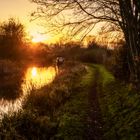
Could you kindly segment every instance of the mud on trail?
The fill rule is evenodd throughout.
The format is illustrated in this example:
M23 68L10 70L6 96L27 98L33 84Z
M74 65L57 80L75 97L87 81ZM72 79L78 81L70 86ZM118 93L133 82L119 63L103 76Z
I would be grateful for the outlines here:
M87 140L101 140L103 139L102 124L102 119L101 112L98 99L97 86L98 79L99 73L98 69L96 68L95 67L94 77L94 81L93 79L92 84L88 94L89 108L87 122L88 122L87 135Z

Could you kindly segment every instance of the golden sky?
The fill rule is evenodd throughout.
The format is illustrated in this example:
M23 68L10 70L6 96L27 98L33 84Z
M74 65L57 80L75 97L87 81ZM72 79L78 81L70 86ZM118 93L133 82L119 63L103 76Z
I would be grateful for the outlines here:
M30 22L31 17L30 16L32 12L36 10L37 6L35 3L32 3L28 0L0 0L0 11L1 9L0 16L0 22L7 21L7 20L12 17L20 19L19 20L25 27L27 34L31 36L32 37L32 41L36 43L46 39L48 43L49 42L55 42L59 40L60 36L61 35L53 35L53 36L49 34L45 35L41 34L41 33L45 32L44 28L38 25L38 21L36 21ZM44 42L46 42L45 40Z
M0 16L0 21L2 21L6 20L11 17L19 18L21 22L27 23L29 21L30 17L30 13L36 9L36 5L32 3L29 2L29 0L0 0L0 11L1 9Z
M37 6L35 3L32 3L28 0L0 0L0 11L1 9L0 16L0 22L6 21L10 18L13 17L17 19L19 19L19 20L25 27L26 31L29 35L33 37L34 38L32 38L34 42L38 42L43 40L47 37L44 35L40 35L40 32L43 32L43 28L38 25L37 22L38 21L30 22L31 17L30 19L30 14L34 11L36 10Z
M25 26L26 31L29 36L31 36L33 42L46 42L47 40L48 44L50 42L54 42L58 40L59 36L54 37L49 34L45 35L40 33L46 32L45 31L44 28L38 25L37 22L39 21L36 21L30 22L31 17L30 16L32 12L36 10L37 6L35 3L32 3L28 0L0 0L0 22L6 21L10 18L13 17L19 19L21 23ZM98 27L98 25L92 34L97 34L98 30L102 27L101 26Z

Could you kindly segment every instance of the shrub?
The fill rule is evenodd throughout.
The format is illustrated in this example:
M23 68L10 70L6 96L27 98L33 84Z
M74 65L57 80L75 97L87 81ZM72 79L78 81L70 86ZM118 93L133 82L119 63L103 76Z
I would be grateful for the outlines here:
M115 64L113 66L113 72L116 78L126 81L129 81L129 77L130 73L128 63L127 59L128 60L127 56L128 58L127 50L125 46L124 44L124 46L118 49L116 49L114 55L115 53Z

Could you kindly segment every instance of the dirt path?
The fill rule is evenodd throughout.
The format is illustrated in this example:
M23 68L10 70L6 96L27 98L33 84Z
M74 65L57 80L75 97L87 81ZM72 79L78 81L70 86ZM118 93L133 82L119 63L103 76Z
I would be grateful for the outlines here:
M97 87L97 81L99 74L99 73L96 67L95 71L95 75L94 73L95 78L93 79L95 79L92 86L91 87L89 94L89 108L88 121L88 125L87 140L102 140L102 122L99 104L98 98Z

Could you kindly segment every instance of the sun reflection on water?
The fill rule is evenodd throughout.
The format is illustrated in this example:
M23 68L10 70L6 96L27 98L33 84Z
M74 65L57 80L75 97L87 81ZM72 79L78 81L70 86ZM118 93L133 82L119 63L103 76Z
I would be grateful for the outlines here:
M38 89L46 85L51 83L54 79L56 75L56 72L54 67L42 68L35 67L32 67L28 68L23 79L23 83L21 84L22 96L19 98L15 100L10 101L2 99L0 101L0 118L2 118L3 114L7 114L10 115L14 112L17 112L22 109L22 105L25 99L26 95L30 94L30 91L33 89Z
M37 68L35 67L33 67L31 73L32 71L32 76L36 76L37 74Z
M38 89L52 82L54 79L56 75L56 72L54 67L42 68L32 67L34 68L29 68L26 73L25 78L25 80L23 84L22 85L22 89L24 94L26 94L32 89Z

